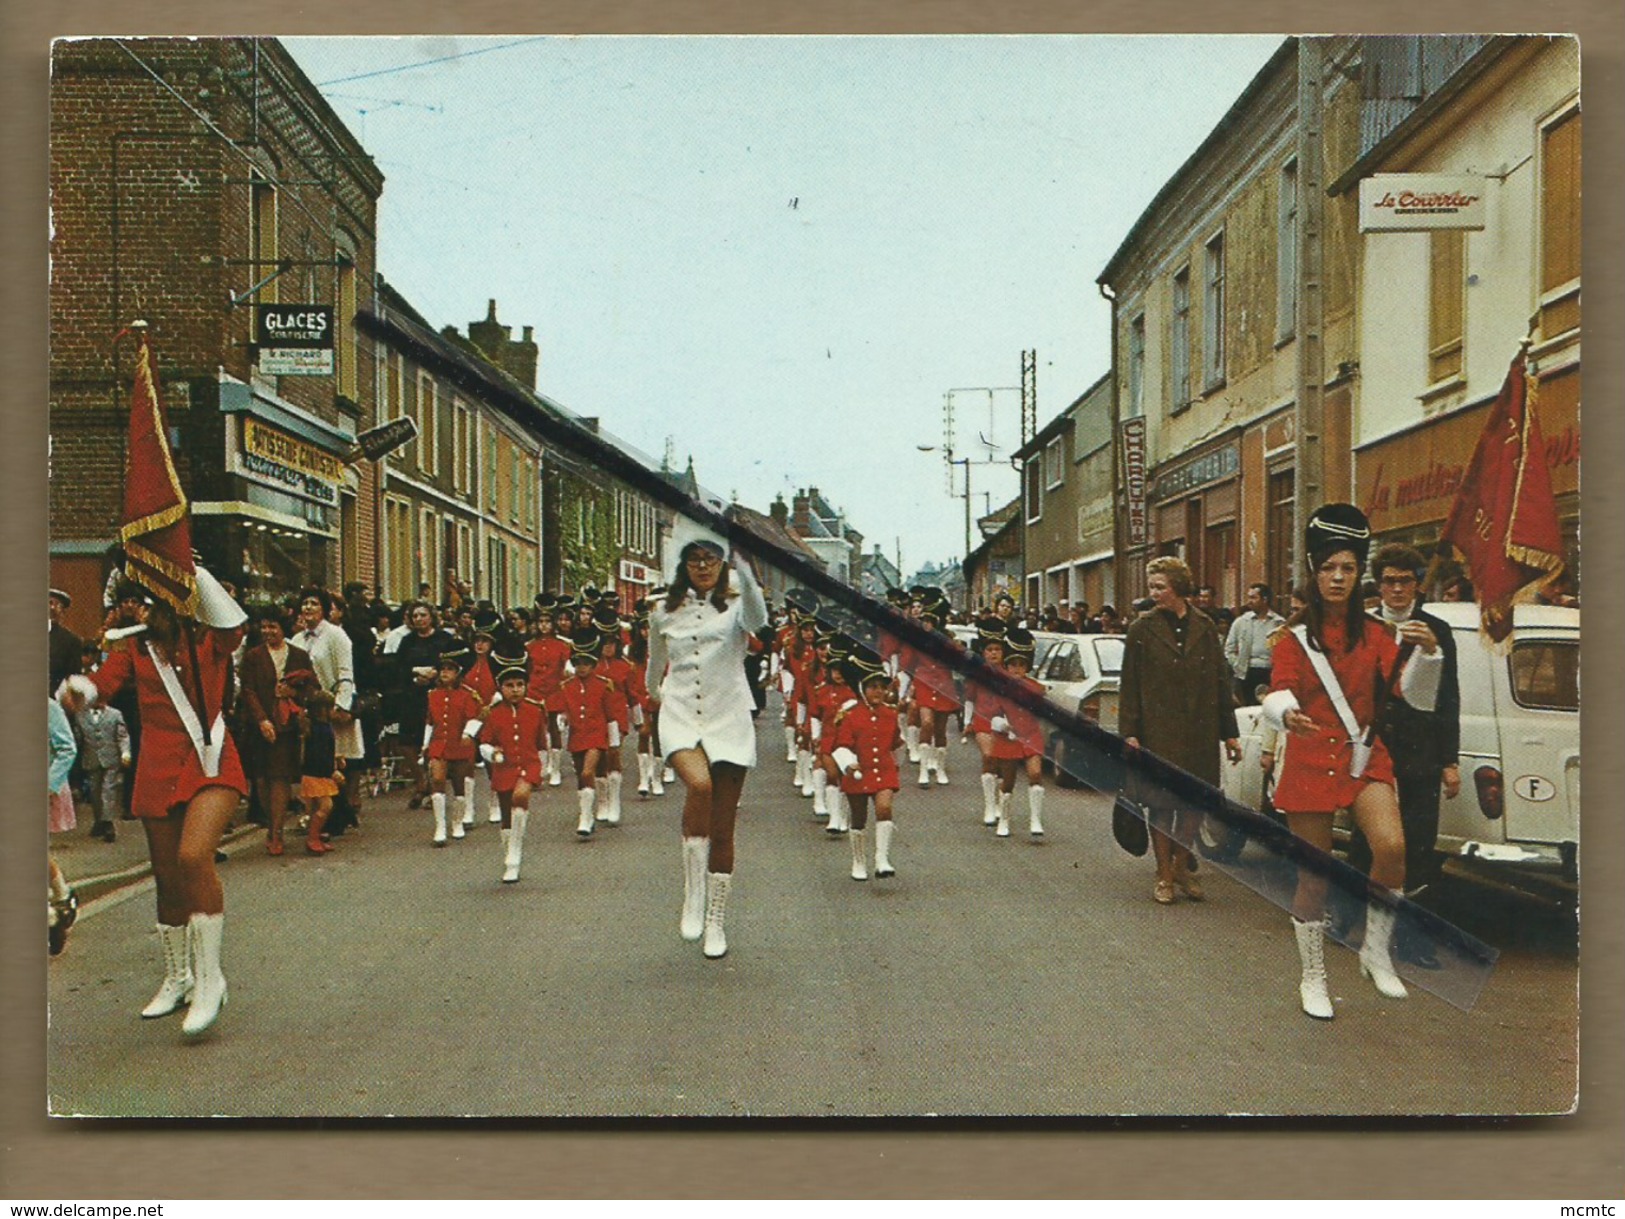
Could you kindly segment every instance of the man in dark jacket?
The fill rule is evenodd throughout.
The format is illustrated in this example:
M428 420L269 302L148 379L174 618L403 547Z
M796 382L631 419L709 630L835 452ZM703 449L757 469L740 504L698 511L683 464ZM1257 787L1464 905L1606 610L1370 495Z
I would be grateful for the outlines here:
M426 793L426 774L420 762L427 711L428 693L435 681L441 653L452 650L457 641L450 633L437 627L434 610L427 602L419 601L407 606L408 631L402 638L391 660L392 678L386 698L392 699L404 763L414 782L414 792L408 807L420 808Z
M1434 710L1425 712L1413 708L1401 698L1387 698L1378 722L1378 732L1392 758L1406 846L1405 888L1407 896L1417 899L1437 876L1436 848L1441 792L1453 799L1461 789L1458 753L1460 704L1456 647L1452 631L1444 621L1422 610L1419 589L1425 561L1415 549L1400 545L1386 545L1373 558L1371 570L1377 582L1381 605L1371 615L1393 630L1406 621L1419 620L1430 628L1444 655L1444 666ZM1420 937L1407 936L1401 926L1395 954L1425 968L1437 968L1439 964ZM1350 853L1350 862L1363 868L1369 864L1369 847L1358 835Z
M67 593L57 589L49 589L48 594L48 637L49 693L54 693L64 678L81 671L83 643L79 637L60 622L63 614L71 607L71 598Z

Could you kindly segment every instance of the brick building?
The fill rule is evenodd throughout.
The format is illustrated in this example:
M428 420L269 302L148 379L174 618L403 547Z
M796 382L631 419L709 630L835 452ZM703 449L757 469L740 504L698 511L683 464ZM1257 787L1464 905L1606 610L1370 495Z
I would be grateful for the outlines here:
M60 40L52 54L50 177L52 218L50 314L51 582L75 594L70 626L87 631L99 625L100 594L120 519L134 343L113 338L135 318L146 320L180 480L194 508L194 543L212 570L249 592L281 592L313 577L335 586L351 578L374 580L378 563L375 469L341 461L355 435L373 423L374 376L369 345L357 340L352 319L372 285L380 171L278 42L265 38ZM317 376L276 373L257 342L255 305L324 306L331 311L332 359Z

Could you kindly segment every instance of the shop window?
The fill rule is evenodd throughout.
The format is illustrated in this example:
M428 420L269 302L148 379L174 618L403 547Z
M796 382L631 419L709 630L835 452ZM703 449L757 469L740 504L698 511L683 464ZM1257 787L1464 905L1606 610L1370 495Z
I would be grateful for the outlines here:
M1222 231L1209 240L1205 249L1204 278L1204 390L1212 390L1222 386L1225 376L1225 237Z
M1173 301L1169 344L1170 354L1170 383L1169 406L1170 413L1178 413L1189 405L1191 398L1190 356L1191 340L1190 317L1191 307L1189 266L1185 266L1175 273L1173 280Z
M1465 296L1465 256L1466 232L1459 230L1447 230L1430 233L1429 351L1428 384L1433 385L1450 382L1461 376L1463 365Z
M1540 331L1548 339L1575 329L1580 325L1581 227L1581 112L1575 107L1559 117L1541 130L1541 237Z

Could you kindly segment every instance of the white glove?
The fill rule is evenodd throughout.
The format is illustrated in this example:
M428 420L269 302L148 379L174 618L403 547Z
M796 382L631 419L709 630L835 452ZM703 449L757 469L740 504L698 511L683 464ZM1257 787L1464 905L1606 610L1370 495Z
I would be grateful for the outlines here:
M811 721L810 728L810 738L812 742L816 744L821 739L822 725L822 720L816 718Z
M502 764L504 757L500 749L494 745L486 743L479 746L479 752L486 762L493 765L498 765Z
M608 734L609 746L611 749L618 748L622 742L622 736L618 723L611 721L608 725Z
M241 625L247 621L247 614L205 567L195 564L195 575L198 593L197 621L208 626L223 629L230 629Z
M476 738L483 727L482 721L478 720L471 720L464 726L463 737L471 739Z
M856 754L850 749L843 747L833 751L832 757L840 771L844 774L850 769L854 768L858 760Z
M1009 722L1006 717L1001 715L993 717L990 721L990 725L994 732L1002 734L1008 734L1009 726Z
M643 709L640 704L633 704L630 709L630 717L632 725L641 728L645 721L645 717Z
M421 749L426 751L431 742L433 733L433 726L430 724L425 724Z
M80 674L66 676L56 691L56 698L67 707L70 699L82 700L85 706L94 706L99 697L99 690L92 679Z

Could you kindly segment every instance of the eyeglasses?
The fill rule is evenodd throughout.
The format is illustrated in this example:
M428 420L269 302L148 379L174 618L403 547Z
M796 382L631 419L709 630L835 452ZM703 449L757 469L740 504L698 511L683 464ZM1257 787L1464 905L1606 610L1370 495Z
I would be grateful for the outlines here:
M706 569L720 566L723 560L718 556L706 553L693 555L685 560L685 565L692 569Z

